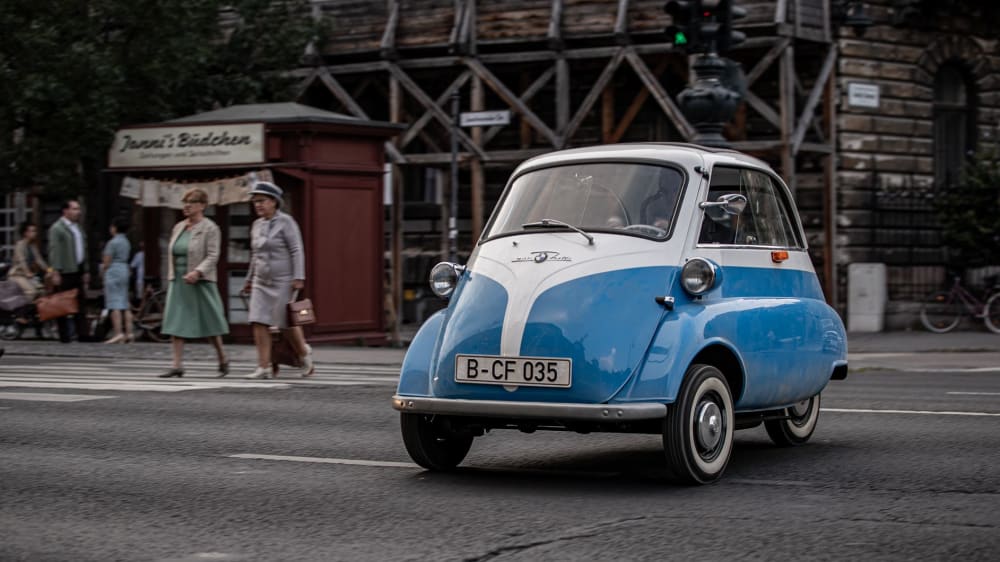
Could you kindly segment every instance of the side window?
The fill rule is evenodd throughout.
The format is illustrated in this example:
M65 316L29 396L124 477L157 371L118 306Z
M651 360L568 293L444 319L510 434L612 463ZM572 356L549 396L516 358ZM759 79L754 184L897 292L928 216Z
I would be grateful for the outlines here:
M745 169L717 167L712 172L708 201L716 201L720 195L735 193L747 197L747 205L740 215L730 215L714 218L705 213L698 243L777 247L799 247L789 210L783 198L779 186L766 173Z

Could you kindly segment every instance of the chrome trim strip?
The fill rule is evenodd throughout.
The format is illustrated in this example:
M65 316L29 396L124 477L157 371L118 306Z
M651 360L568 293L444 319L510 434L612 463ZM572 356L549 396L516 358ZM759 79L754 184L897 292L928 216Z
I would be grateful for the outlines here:
M581 421L612 422L666 418L667 406L661 403L593 404L515 402L484 400L452 399L401 396L396 394L393 398L393 408L402 412L470 416L533 419L579 420Z

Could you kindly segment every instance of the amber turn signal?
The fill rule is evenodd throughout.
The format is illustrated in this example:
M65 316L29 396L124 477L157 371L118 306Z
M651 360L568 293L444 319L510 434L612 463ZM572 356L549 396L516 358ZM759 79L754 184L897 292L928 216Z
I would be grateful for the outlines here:
M788 259L789 255L787 251L771 251L771 258L773 262L778 263L782 262Z

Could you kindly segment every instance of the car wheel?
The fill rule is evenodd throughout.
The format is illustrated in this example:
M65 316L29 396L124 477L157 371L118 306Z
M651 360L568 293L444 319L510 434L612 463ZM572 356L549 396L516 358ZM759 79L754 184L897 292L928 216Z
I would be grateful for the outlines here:
M770 438L776 445L784 447L795 446L803 444L809 440L817 425L820 408L820 395L818 394L812 397L802 401L780 411L781 416L788 416L784 419L764 420L765 428Z
M722 476L731 455L735 425L732 398L728 384L720 370L710 365L695 364L688 369L676 402L670 406L664 423L663 442L668 464L677 481L687 484L707 484L715 481Z
M401 413L401 430L404 444L411 458L419 465L429 470L446 471L454 468L464 459L471 447L474 436L455 433L441 416L421 414Z

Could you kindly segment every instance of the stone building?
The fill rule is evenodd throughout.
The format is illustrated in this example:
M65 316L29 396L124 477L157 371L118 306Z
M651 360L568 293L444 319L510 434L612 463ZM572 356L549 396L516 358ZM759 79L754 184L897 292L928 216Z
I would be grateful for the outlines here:
M529 156L565 147L621 141L691 141L695 131L674 100L691 79L688 56L665 42L664 28L671 23L662 0L313 0L314 11L333 20L332 39L316 48L313 65L295 70L302 79L300 102L365 118L405 123L408 127L388 148L394 205L387 212L387 247L392 248L392 295L406 320L420 320L432 302L421 298L428 268L446 253L452 95L457 92L460 111L509 110L510 124L458 129L460 256L469 253L512 168ZM743 102L725 132L734 147L768 160L792 186L808 232L811 251L829 300L846 312L848 265L857 262L886 262L890 300L904 303L944 282L946 259L931 200L935 191L958 182L966 154L994 138L1000 113L999 11L990 2L911 0L736 0L748 13L736 23L748 39L724 55L740 64L725 81L743 93ZM890 326L907 323L902 313Z

